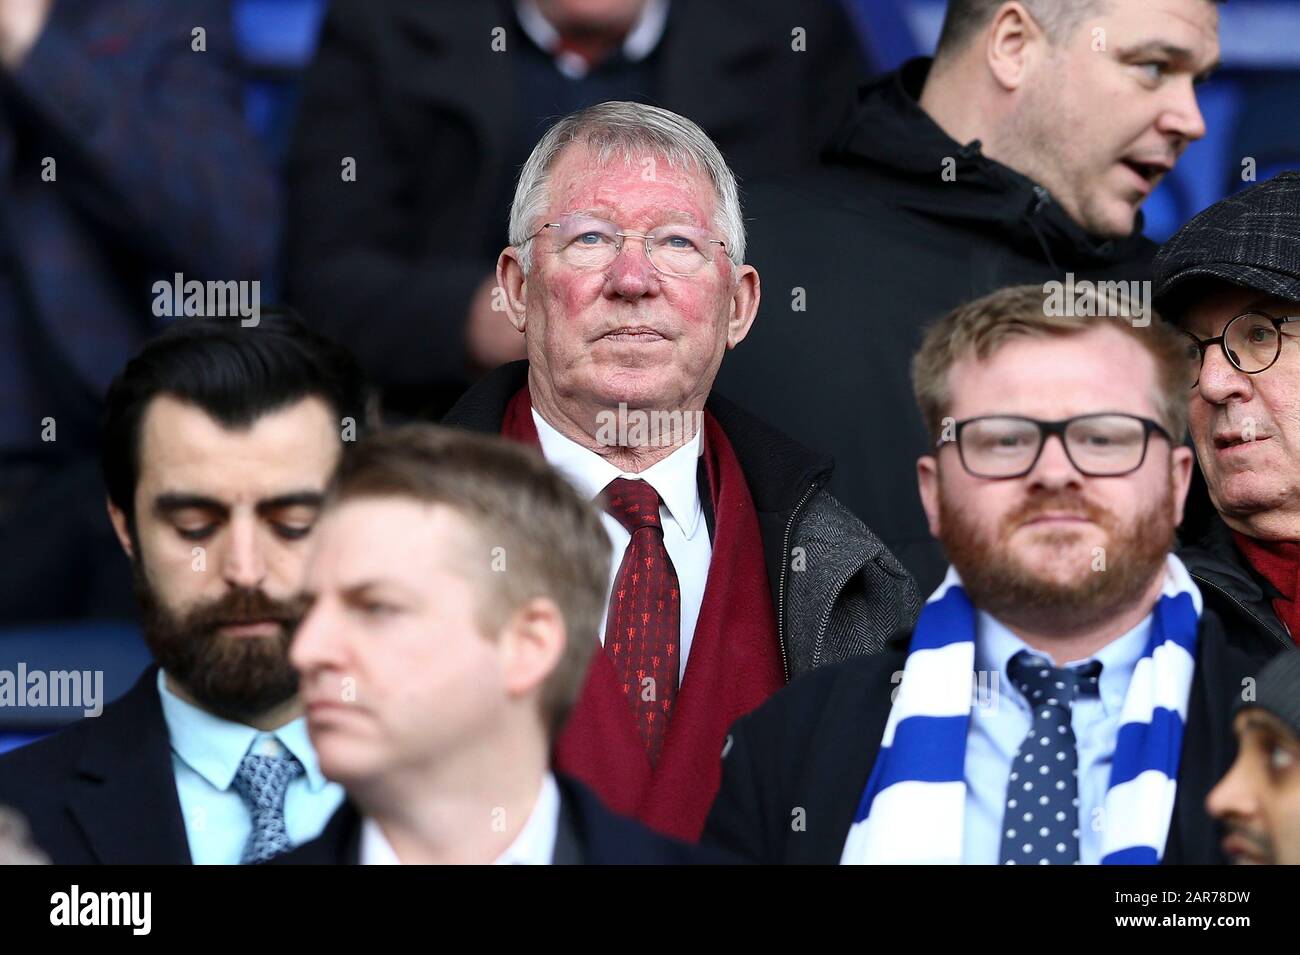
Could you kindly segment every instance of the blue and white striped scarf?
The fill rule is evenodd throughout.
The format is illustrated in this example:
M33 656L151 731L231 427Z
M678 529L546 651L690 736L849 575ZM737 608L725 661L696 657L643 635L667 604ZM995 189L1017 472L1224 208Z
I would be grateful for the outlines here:
M965 799L964 763L972 702L976 612L952 567L921 612L876 759L842 853L841 864L959 864L962 860ZM1170 554L1164 587L1155 608L1149 640L1135 669L1122 708L1109 785L1104 802L1102 864L1156 864L1164 851L1175 799L1182 740L1195 662L1202 597L1181 561Z

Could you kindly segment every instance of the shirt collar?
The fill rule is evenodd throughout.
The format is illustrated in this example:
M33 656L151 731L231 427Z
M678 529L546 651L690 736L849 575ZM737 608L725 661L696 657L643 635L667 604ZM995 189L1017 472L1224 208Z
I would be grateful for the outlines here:
M559 471L589 500L594 500L614 479L644 480L654 488L686 538L692 540L701 523L702 511L698 481L698 462L702 449L703 432L699 428L691 440L644 471L637 473L622 472L596 453L561 434L533 408L532 414L544 456L548 462Z
M505 851L494 860L494 865L549 865L553 860L557 838L560 808L560 795L556 779L549 771L544 777L540 791L528 819L523 828ZM367 816L362 823L359 860L362 865L401 865L400 861L377 821Z
M556 53L561 35L540 11L535 0L516 0L515 5L517 19L522 30L536 46L552 54L560 71L573 79L582 79L593 66L575 54L562 50ZM621 50L623 57L632 62L638 62L646 58L658 45L666 29L670 0L648 0L640 16L625 38Z
M1087 660L1073 661L1069 666L1073 668L1095 659L1103 665L1098 685L1103 712L1108 716L1120 713L1134 671L1145 650L1154 616L1149 613L1132 629L1111 642ZM1008 663L1021 650L1036 652L993 616L982 610L977 615L976 672L997 672L1001 686L1014 686L1009 676Z
M373 818L366 816L362 822L359 849L359 864L364 866L375 865L398 865L402 864L377 822Z
M177 696L166 686L165 673L160 667L157 680L158 690L172 750L185 764L219 790L229 790L242 759L250 750L276 752L281 746L296 757L303 766L309 790L317 793L327 784L308 735L305 717L300 717L270 732L260 731L248 725L220 718Z
M560 795L554 774L548 772L543 779L542 786L531 813L524 827L505 851L493 862L497 865L549 865L553 859L557 839L560 808Z

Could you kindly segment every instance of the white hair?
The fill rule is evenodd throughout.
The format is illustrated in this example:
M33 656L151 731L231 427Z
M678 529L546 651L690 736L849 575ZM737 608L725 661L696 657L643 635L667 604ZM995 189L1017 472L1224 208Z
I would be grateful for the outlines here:
M689 168L707 174L713 186L718 204L714 225L724 238L729 259L738 266L744 262L745 232L736 177L711 139L697 124L679 114L654 106L624 101L611 101L584 108L561 119L546 132L521 168L510 212L509 243L518 249L524 272L532 270L531 246L524 243L536 229L549 201L550 173L561 152L572 143L583 143L598 164L604 165L617 158L628 164L647 154L659 156L672 168Z

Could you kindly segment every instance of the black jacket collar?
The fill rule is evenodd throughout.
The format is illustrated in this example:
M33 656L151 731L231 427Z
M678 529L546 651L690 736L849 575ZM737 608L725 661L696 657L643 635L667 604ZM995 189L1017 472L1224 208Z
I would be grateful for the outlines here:
M1273 585L1255 571L1239 550L1228 527L1216 513L1206 517L1194 540L1179 549L1178 555L1207 598L1219 605L1219 612L1230 620L1235 616L1266 639L1271 638L1283 646L1291 647L1292 639L1272 608L1271 601L1282 595Z

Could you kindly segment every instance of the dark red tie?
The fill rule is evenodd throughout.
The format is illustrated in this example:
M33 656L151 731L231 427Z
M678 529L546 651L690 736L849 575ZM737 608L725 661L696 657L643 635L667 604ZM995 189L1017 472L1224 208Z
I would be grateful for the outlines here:
M631 535L611 593L603 649L610 656L633 710L652 766L659 758L678 687L680 620L680 601L678 577L665 547L659 511L661 498L652 486L643 480L617 479L605 488L606 509Z

